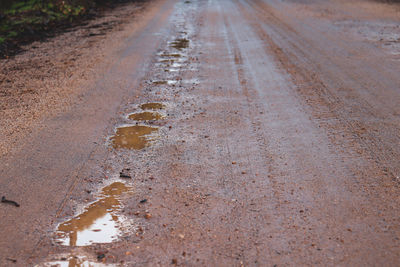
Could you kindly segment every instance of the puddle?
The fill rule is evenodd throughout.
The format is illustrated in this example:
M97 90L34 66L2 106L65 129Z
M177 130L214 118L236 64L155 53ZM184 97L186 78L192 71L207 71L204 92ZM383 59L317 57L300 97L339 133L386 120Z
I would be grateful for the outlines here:
M158 85L163 85L169 83L166 81L154 81L151 83Z
M53 266L62 267L96 267L115 266L115 264L107 264L90 260L86 257L82 256L70 256L66 257L61 258L63 259L51 261L37 266L50 267L55 267Z
M189 40L185 38L181 38L179 39L174 40L176 41L171 42L171 45L170 46L176 49L181 50L185 48L188 48L189 46Z
M162 119L163 117L160 113L154 112L142 112L140 113L136 113L130 114L128 118L132 120L139 121L156 120Z
M175 62L171 65L171 67L175 68L179 68L183 65L181 63Z
M171 80L162 80L158 81L153 81L152 83L156 85L173 85L177 83L177 81Z
M164 63L173 64L175 60L173 59L163 59L159 60L160 63Z
M169 85L173 85L177 84L178 81L174 80L168 80L167 83Z
M109 243L115 241L121 233L119 227L123 221L118 214L117 214L121 207L120 198L123 194L129 192L131 188L120 182L115 182L103 188L101 194L99 195L100 199L90 205L78 216L63 223L58 226L56 233L57 236L56 241L66 246L87 246L96 243Z
M164 71L173 72L177 72L180 70L175 68L171 68Z
M158 131L158 128L154 127L138 125L134 125L132 126L125 126L117 128L116 134L111 138L112 144L115 149L121 149L119 148L128 149L138 149L136 150L142 149L147 146L149 142L153 140L150 136L146 136L152 133Z
M176 53L166 54L168 53L166 53L160 54L160 57L169 58L178 58L182 56L181 54Z
M161 103L147 103L140 105L140 108L144 110L155 110L164 109L165 107L166 106Z

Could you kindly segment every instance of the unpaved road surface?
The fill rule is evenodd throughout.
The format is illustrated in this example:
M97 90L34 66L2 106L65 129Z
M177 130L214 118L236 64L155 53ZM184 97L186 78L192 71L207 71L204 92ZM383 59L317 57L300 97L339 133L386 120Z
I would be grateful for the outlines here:
M52 89L36 92L44 105L3 107L7 119L20 110L15 120L28 121L23 131L8 131L2 142L0 169L1 195L20 204L0 203L0 266L11 266L161 266L399 266L400 259L400 5L379 2L333 0L329 1L227 0L160 0L147 3L117 32L108 33L103 41L82 54L78 62L86 62L91 71L82 72L86 65L75 64L67 77L58 77L58 81L67 81L52 95ZM33 48L17 59L30 58L38 48ZM20 108L24 108L37 116L26 118ZM35 113L35 109L45 110L46 102L52 111ZM1 125L18 128L2 119Z

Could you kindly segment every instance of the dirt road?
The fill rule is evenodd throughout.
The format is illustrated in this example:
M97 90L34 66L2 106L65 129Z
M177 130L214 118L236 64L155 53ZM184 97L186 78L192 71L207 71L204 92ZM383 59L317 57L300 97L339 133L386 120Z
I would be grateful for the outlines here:
M207 0L159 0L150 3L116 35L110 35L100 46L105 48L92 67L92 74L70 88L68 104L52 97L52 105L65 107L30 119L29 127L21 133L10 132L2 147L12 144L0 161L1 195L20 204L0 203L0 266L90 266L164 266L168 265L211 266L398 266L400 262L400 53L400 5L363 0L352 1Z

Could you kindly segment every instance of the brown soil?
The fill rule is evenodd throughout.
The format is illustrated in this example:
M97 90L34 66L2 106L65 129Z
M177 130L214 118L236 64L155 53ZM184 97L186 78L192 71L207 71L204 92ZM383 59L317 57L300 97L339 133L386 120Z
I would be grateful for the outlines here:
M38 41L23 47L24 52L12 58L0 60L0 135L4 137L0 141L0 156L4 156L12 150L18 149L22 139L45 117L50 116L66 110L79 96L83 92L82 89L98 77L113 60L110 56L118 47L114 43L122 40L130 32L129 25L140 19L140 14L145 6L143 2L123 5L107 12L99 18L88 21L87 25L74 27L56 37L42 41Z

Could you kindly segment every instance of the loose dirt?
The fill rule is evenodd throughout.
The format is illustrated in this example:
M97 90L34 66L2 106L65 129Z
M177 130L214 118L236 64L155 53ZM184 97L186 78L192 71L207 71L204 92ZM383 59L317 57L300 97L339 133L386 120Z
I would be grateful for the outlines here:
M132 24L140 20L141 14L146 6L144 2L123 5L112 11L106 12L102 17L89 21L84 25L75 27L58 36L42 42L37 42L23 47L24 52L14 57L0 61L0 137L0 156L4 156L13 150L20 148L21 141L31 134L34 128L40 127L43 118L49 117L69 109L73 103L79 100L87 87L102 75L113 61L113 53L118 49L118 45L132 30Z

